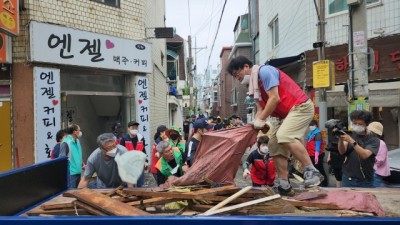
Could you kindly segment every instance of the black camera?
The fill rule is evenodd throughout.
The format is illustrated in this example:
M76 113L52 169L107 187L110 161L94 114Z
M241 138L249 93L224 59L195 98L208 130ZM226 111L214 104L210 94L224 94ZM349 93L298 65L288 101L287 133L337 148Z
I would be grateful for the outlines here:
M351 131L348 131L347 128L342 122L335 119L331 119L325 122L325 128L330 129L335 129L336 127L336 130L332 132L333 135L337 137L343 135L343 132L347 133L351 133Z

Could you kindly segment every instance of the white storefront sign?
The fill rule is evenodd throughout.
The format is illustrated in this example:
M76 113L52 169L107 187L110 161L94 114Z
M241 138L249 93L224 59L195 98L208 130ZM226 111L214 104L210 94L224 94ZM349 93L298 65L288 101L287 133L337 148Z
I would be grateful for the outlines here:
M145 148L147 153L148 158L150 158L151 154L150 150L150 120L149 122L150 116L150 103L148 95L149 93L149 85L148 80L146 77L142 76L136 76L135 79L135 87L136 93L135 92L136 99L135 97L136 111L136 121L140 124L139 127L139 133L140 133L144 136L146 144Z
M148 73L152 72L151 44L112 36L95 33L49 24L32 21L30 24L30 39L31 61L39 62L90 67L137 72Z
M50 68L34 67L34 91L35 133L35 162L41 162L50 158L50 152L56 144L56 134L61 128L61 116L60 114L61 110L60 103L61 105L60 92L60 70L58 69Z

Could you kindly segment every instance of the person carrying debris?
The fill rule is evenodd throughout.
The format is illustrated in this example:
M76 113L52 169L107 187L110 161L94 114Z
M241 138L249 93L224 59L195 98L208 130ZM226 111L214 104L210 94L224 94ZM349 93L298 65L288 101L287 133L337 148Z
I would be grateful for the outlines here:
M160 185L166 182L167 178L171 176L181 177L188 168L186 165L185 167L181 151L178 149L173 149L168 141L162 141L157 144L156 150L160 153L161 157L158 161L156 165L157 173L157 185Z
M303 137L314 115L314 106L312 102L297 84L286 74L280 70L269 65L254 66L250 60L243 56L238 56L230 61L227 67L227 72L237 79L242 84L249 85L249 96L253 96L256 101L257 112L253 125L255 129L262 129L266 123L266 119L270 116L279 118L279 121L274 128L271 133L269 145L270 146L270 153L273 158L277 170L278 182L278 190L281 195L287 195L292 196L295 194L290 185L288 179L288 158L291 154L302 163L304 169L305 187L318 186L323 178L319 172L312 163L305 147L300 141Z
M209 124L205 118L202 118L197 120L193 123L194 133L192 137L187 143L186 146L187 151L186 152L186 157L183 158L187 158L187 163L189 167L193 164L194 161L194 157L203 134L208 132L209 129L212 129L213 125L214 124Z
M117 154L123 154L127 152L127 149L121 145L115 143L116 139L113 133L105 133L98 136L97 140L98 148L94 150L88 158L83 178L79 183L78 188L84 188L88 186L92 177L95 172L96 174L96 180L93 185L89 185L99 189L104 188L115 188L121 185L126 185L121 179L118 172L117 162L116 164L115 158ZM129 185L131 187L133 186Z
M246 179L250 175L252 181L253 187L261 187L262 185L273 186L276 174L275 171L274 163L269 153L268 145L269 139L267 136L259 136L257 143L257 149L250 153L244 165L243 179ZM251 164L251 169L250 166ZM249 170L250 167L250 171Z

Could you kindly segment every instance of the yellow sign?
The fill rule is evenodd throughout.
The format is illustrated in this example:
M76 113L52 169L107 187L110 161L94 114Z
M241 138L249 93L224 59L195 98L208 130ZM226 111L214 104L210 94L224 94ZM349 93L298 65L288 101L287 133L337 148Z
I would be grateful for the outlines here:
M331 86L330 73L330 65L331 65L329 60L320 60L322 61L313 62L313 87L316 88L327 88Z

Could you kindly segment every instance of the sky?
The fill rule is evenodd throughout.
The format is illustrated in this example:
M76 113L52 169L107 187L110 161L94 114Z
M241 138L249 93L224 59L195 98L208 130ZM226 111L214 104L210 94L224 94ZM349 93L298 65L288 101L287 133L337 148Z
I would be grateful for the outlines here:
M233 44L234 35L233 30L238 16L245 14L248 12L247 0L227 0L218 33L217 37L215 38L218 26L225 0L166 0L166 27L176 27L176 33L184 39L188 41L188 36L192 35L192 57L196 60L197 58L197 74L204 74L208 63L213 66L213 69L217 69L217 67L220 63L220 59L219 57L221 50L224 46L232 46ZM214 39L215 39L215 43L212 52L211 51Z

